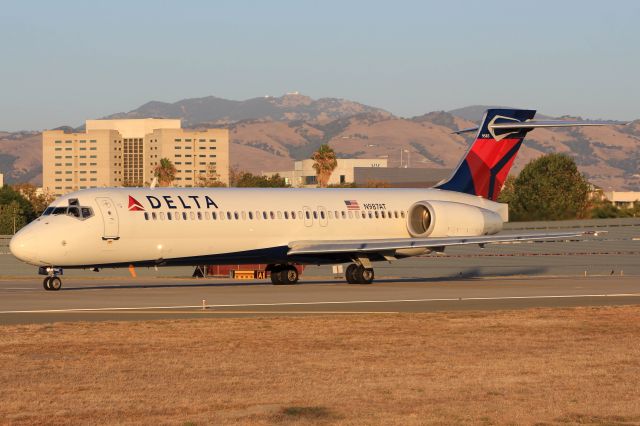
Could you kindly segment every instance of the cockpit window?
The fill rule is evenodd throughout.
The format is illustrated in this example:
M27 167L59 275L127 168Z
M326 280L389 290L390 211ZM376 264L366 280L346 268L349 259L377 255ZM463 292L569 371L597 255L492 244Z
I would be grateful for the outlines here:
M66 214L67 208L68 207L55 207L51 213L53 215L59 215Z
M81 212L83 220L84 219L86 219L92 216L93 216L93 212L91 208L87 207L81 207Z
M88 219L94 215L92 208L85 206L80 206L78 199L70 199L69 202L69 207L61 207L63 206L56 207L50 206L43 212L43 216L52 215L66 215L77 218L81 220Z

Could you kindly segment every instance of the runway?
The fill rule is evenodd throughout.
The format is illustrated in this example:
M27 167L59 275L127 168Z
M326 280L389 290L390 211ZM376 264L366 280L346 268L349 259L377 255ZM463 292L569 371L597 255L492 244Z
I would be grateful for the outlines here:
M208 317L212 318L275 315L358 314L365 313L384 315L402 313L465 310L493 310L544 307L594 306L640 304L640 278L633 276L602 276L597 277L554 277L443 279L414 278L410 279L382 279L371 285L351 285L330 279L311 279L294 286L274 286L266 282L201 279L112 279L90 280L78 278L65 279L63 289L58 292L47 292L42 289L40 279L0 279L0 324L45 323L61 321L99 321L148 320Z

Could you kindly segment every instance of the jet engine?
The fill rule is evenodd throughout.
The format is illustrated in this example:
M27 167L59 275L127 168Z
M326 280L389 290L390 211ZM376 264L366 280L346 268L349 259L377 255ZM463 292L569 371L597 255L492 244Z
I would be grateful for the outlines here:
M418 201L408 209L407 228L411 236L416 238L433 237L466 236L475 236L495 234L502 229L503 223L501 216L496 212L476 206L448 201Z

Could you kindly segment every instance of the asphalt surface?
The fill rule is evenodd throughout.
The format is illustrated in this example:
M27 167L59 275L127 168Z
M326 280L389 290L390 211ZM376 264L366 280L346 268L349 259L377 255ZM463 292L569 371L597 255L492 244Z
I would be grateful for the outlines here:
M395 313L470 310L493 310L544 307L596 306L640 304L640 276L609 276L539 277L525 277L519 278L491 277L462 279L422 278L381 279L370 285L349 285L336 279L307 277L305 281L293 286L274 286L264 281L238 281L214 279L126 278L91 280L79 278L65 279L63 289L57 292L48 292L43 290L40 278L28 278L0 279L0 324L47 323L61 321L108 321L195 318L241 317L245 316L373 313L384 315Z

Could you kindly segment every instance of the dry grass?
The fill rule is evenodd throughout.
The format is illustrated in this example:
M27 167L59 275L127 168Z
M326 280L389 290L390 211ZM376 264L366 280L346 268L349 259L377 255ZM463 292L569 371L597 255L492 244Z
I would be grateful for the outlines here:
M462 424L640 424L640 307L614 307L608 308L548 309L486 313L412 314L240 319L220 319L109 323L76 323L0 327L0 420L12 424L54 423L236 424Z

